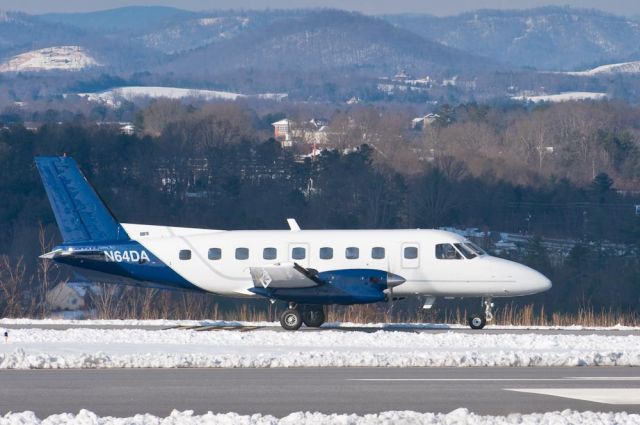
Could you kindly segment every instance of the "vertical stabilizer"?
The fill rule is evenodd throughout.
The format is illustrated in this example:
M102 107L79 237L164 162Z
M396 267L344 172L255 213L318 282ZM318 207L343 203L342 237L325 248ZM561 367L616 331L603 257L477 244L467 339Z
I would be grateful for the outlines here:
M35 161L41 177L59 228L65 243L97 242L114 241L125 241L130 240L124 229L116 220L79 169L77 163L70 157L36 157Z

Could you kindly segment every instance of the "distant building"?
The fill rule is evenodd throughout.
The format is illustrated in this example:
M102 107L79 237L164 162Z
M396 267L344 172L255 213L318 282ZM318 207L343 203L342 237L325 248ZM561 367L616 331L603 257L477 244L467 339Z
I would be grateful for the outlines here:
M361 101L360 97L354 96L345 102L349 105L359 104Z
M288 119L282 119L282 120L275 122L271 124L274 128L274 138L281 142L281 147L286 148L293 146L292 133L292 122Z
M308 122L314 127L318 130L324 127L328 126L329 122L327 119L321 118L313 118Z
M104 121L102 122L97 122L96 124L101 127L107 127L115 130L116 129L122 134L131 135L135 134L135 126L130 122L122 122Z
M328 120L323 118L313 118L306 122L296 123L288 119L284 119L271 124L274 128L274 138L281 142L282 148L288 148L293 146L294 144L303 143L311 145L326 144L328 140Z
M413 118L411 124L412 129L421 130L434 123L440 116L434 113L430 113L422 117Z
M553 154L555 150L554 146L540 146L536 148L541 155L545 153Z
M62 282L46 293L46 300L52 310L79 310L84 309L85 305L86 288L67 282Z
M456 75L451 78L447 79L443 79L442 84L442 86L456 86L458 83L458 76Z
M411 76L403 69L404 70L400 70L393 78L393 81L402 81L402 82L411 78Z
M462 80L456 75L450 78L442 80L442 86L446 87L447 86L454 86L469 90L475 90L477 86L476 80Z
M325 125L313 131L308 131L304 133L304 140L307 144L316 145L322 145L328 143L328 127Z
M408 79L404 81L407 85L414 86L420 86L424 87L429 88L432 86L433 82L430 76L425 76L425 77L413 79Z
M271 124L274 128L274 138L281 141L290 138L290 132L291 124L290 120L286 119L282 119L282 120L275 122Z
M123 123L120 128L120 132L123 134L128 135L133 135L135 132L135 128L133 124L131 123Z
M296 162L304 162L304 160L308 158L313 160L314 159L320 156L325 149L323 148L321 149L310 146L302 152L296 155L295 158Z

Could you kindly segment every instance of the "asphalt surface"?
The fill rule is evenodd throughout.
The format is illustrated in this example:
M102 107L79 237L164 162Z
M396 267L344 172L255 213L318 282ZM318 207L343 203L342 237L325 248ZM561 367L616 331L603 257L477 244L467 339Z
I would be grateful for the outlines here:
M571 368L315 368L293 369L168 369L56 370L0 371L0 414L28 410L34 411L41 418L51 414L89 409L102 416L130 416L140 413L151 413L158 416L168 416L173 409L194 410L196 414L214 412L263 413L281 417L295 411L317 411L325 413L373 413L390 410L411 410L423 412L448 412L463 406L478 414L504 415L515 412L526 413L573 409L581 411L621 411L640 413L640 400L635 404L606 404L554 396L515 392L509 389L594 388L605 394L613 388L624 389L637 399L640 394L640 368Z

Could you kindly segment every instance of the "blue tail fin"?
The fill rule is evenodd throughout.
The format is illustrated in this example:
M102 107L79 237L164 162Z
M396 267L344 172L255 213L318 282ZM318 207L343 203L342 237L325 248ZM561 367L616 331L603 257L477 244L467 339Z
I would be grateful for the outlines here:
M129 240L127 233L116 220L79 169L76 162L72 158L64 156L65 157L36 157L35 161L43 182L59 228L65 243L120 241L125 241Z

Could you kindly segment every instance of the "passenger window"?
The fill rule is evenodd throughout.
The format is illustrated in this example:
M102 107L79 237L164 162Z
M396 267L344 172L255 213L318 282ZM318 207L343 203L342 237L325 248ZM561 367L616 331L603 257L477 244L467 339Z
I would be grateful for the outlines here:
M186 250L186 249L184 250L180 250L179 253L179 259L182 260L190 260L191 258L191 250Z
M268 247L263 249L263 259L268 260L273 260L277 258L277 249L273 247Z
M385 257L385 248L383 247L373 247L371 253L371 258L374 259L384 259Z
M445 243L447 244L437 244L435 248L436 259L462 259L461 255L451 244Z
M418 258L418 248L416 247L405 247L404 250L404 258L407 259L414 259Z
M294 247L292 250L292 259L299 260L305 259L306 255L306 249L302 247Z
M359 257L359 248L357 247L347 247L345 253L346 260L347 259L358 259Z
M321 247L319 251L319 255L320 259L328 260L333 258L333 248L329 247Z
M221 258L221 249L219 248L210 248L208 251L208 259L211 260L220 260Z
M235 258L238 260L247 260L249 257L249 249L247 248L236 248L235 253Z

